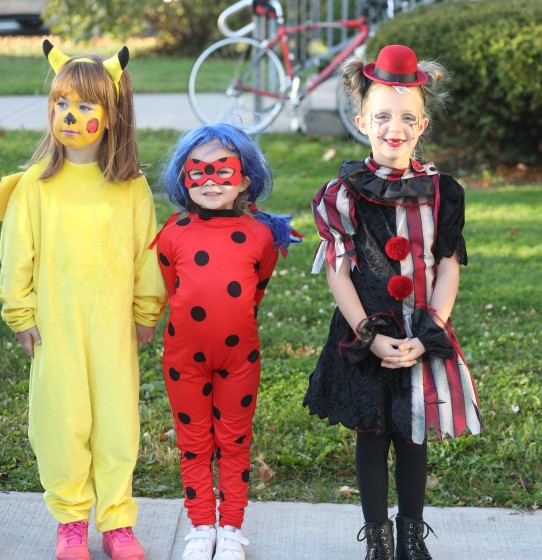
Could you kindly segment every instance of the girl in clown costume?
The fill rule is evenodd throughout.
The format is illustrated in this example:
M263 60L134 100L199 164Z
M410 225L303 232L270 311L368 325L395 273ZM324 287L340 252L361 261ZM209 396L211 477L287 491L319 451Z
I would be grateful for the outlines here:
M439 439L479 433L483 428L475 385L449 321L458 288L460 264L468 264L462 231L464 223L464 191L450 175L439 174L434 164L412 159L417 143L429 123L425 103L442 98L435 86L446 76L443 68L436 63L418 62L414 51L402 45L390 45L381 50L375 63L365 64L355 56L344 63L342 76L357 113L356 125L370 139L372 154L363 161L345 161L339 170L338 177L325 185L314 197L313 212L322 241L316 254L313 271L326 267L328 283L337 304L326 343L311 378L305 400L310 413L357 430L356 469L365 524L357 538L367 541L366 560L426 560L432 559L424 541L428 526L422 518L427 471L427 441L430 434ZM397 546L394 550L393 524L388 518L388 454L392 442L395 452L395 479L398 495Z
M193 526L188 536L182 560L241 560L245 558L244 548L248 543L241 530L248 494L253 415L255 410L260 374L260 348L258 336L257 311L281 250L285 252L291 241L290 217L267 214L256 208L256 201L270 193L272 182L270 168L258 146L241 130L226 123L201 127L181 137L163 178L171 199L182 211L171 217L158 237L158 257L169 295L170 319L164 334L163 367L167 390L175 420L185 494L185 505ZM219 527L216 531L216 501L213 489L212 458L217 460L219 479Z
M157 232L152 196L141 170L136 142L131 81L124 69L129 59L126 47L108 61L96 55L69 58L45 40L44 51L56 73L49 96L49 129L24 173L4 178L0 190L0 217L4 220L0 242L2 315L26 353L32 358L29 401L29 439L36 455L47 508L58 522L56 560L90 560L87 538L90 510L95 504L95 524L103 534L103 548L114 560L143 559L145 554L130 528L136 523L137 507L130 488L139 446L137 346L153 341L155 326L165 307L165 292L155 253L147 248Z

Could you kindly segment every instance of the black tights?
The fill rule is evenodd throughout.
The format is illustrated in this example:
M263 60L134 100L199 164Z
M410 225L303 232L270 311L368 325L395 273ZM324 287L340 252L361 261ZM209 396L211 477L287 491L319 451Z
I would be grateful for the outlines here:
M398 515L416 520L422 520L427 473L427 441L421 445L410 443L397 434L383 434L378 436L373 433L358 432L356 448L356 470L363 513L366 522L384 523L388 518L388 471L387 460L391 442L393 442L395 453L395 479L398 498Z

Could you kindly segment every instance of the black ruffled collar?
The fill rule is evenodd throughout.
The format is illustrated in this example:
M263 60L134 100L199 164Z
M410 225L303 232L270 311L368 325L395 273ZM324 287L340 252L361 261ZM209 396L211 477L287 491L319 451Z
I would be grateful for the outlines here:
M411 168L404 170L397 170L380 166L369 157L364 161L344 161L339 170L339 179L348 186L353 193L376 202L392 204L397 203L397 199L408 198L416 198L425 197L431 203L435 190L432 175L437 175L438 171L432 163L423 164L415 160L411 160Z

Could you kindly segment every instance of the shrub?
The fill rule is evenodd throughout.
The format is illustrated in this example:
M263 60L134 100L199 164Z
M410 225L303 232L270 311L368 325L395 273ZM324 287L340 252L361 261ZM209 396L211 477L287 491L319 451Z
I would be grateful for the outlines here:
M447 67L452 77L450 99L445 115L438 115L440 131L474 160L508 164L520 162L531 164L542 159L542 82L542 3L537 0L489 0L482 2L464 0L419 7L381 25L368 45L367 56L373 61L381 48L388 44L404 44L413 48L420 59L436 59Z

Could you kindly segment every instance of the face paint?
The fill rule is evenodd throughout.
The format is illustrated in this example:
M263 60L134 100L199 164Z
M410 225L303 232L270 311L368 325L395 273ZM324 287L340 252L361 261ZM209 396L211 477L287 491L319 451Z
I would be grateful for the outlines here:
M88 120L86 128L87 132L91 134L95 134L98 130L100 125L99 120L95 118Z
M384 136L392 125L394 118L389 113L381 112L374 115L371 113L371 128L377 127L377 138L380 138ZM412 137L413 137L419 129L419 118L413 114L409 113L406 113L400 116L400 124L395 126L395 130L403 128L405 131L409 129L405 128L410 126Z
M101 139L105 130L107 118L105 108L101 105L88 103L81 99L76 92L73 90L57 100L54 107L53 126L53 134L58 141L68 148L80 149L90 145Z
M195 159L188 159L185 165L185 186L189 188L202 186L209 180L217 184L224 185L240 185L243 179L241 162L239 158L231 156L218 159L211 162L207 162Z

